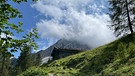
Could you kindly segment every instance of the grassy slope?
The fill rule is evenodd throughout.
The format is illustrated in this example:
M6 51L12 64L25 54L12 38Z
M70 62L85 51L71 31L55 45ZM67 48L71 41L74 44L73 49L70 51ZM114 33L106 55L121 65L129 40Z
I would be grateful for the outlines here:
M53 75L62 76L100 76L98 75L105 76L111 75L114 76L124 76L135 75L135 39L135 33L133 38L132 39L129 35L125 37L124 37L113 42L105 45L103 46L101 46L90 51L83 52L78 54L74 55L58 60L54 61L39 67L33 67L29 69L20 75L21 76L27 76L31 75L34 76L38 75L42 76L47 75L47 76L53 74Z

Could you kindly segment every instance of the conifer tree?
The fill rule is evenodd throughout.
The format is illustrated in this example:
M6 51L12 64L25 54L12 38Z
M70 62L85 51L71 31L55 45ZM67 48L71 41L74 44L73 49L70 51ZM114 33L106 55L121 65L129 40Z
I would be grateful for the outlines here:
M122 36L128 34L132 34L134 30L133 27L134 29L135 21L135 0L108 0L109 4L111 5L109 9L110 9L110 13L109 14L112 21L112 25L108 26L113 30L114 30L115 35L118 36Z
M2 76L10 76L9 71L11 67L10 66L11 63L10 58L9 56L2 58L2 60L3 62L1 66L2 66L1 70L2 68L1 72L2 71L1 75L2 73Z
M30 59L31 54L31 50L29 46L25 46L23 49L23 50L20 55L18 59L18 63L17 61L19 67L20 67L22 72L25 71L29 66L30 68L30 64L32 59Z
M32 50L30 46L25 46L23 49L23 50L20 55L18 59L17 65L18 69L20 68L21 69L17 71L21 71L19 72L18 73L18 74L33 66L37 66L40 65L41 58L40 55L35 55L37 54L32 53Z
M41 58L40 54L36 55L37 54L33 54L36 56L35 60L34 64L35 62L35 66L39 66L41 63Z

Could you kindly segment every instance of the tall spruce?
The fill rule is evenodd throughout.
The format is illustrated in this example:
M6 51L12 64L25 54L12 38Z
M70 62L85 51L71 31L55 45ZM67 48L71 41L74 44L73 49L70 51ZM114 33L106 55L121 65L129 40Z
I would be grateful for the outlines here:
M30 67L33 59L31 57L31 48L29 46L25 46L23 49L23 50L20 55L18 59L18 63L17 61L19 67L20 67L22 72L26 70L26 69Z
M40 65L41 59L40 55L36 55L35 53L32 53L32 50L30 46L25 46L23 49L23 50L20 55L17 62L17 66L16 66L18 70L17 69L17 74L21 74L19 73L23 72L30 67L35 66L36 66Z
M109 9L110 9L110 13L109 14L112 21L112 25L108 26L113 30L114 30L115 35L118 37L118 36L122 36L128 34L132 34L134 29L133 30L135 23L135 0L108 0L109 4L111 5Z
M2 70L1 69L2 75L3 76L10 76L9 71L11 67L10 66L11 63L10 58L11 57L7 56L3 58L2 57L2 61L3 61L1 66L3 67L1 68Z
M41 55L39 53L38 55L34 54L35 58L35 62L34 60L35 66L39 66L41 63Z

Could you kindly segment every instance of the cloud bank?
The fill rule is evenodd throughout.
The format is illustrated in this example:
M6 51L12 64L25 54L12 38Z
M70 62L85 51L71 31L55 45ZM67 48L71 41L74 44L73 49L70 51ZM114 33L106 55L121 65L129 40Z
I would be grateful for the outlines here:
M107 9L107 4L105 0L39 0L37 3L30 5L38 11L44 16L44 19L41 19L36 25L42 38L49 39L47 40L58 39L62 39L60 38L75 40L81 43L89 45L91 47L96 47L102 45L111 41L115 39L115 38L112 32L106 25L109 25L110 18L109 17L106 13L104 13Z

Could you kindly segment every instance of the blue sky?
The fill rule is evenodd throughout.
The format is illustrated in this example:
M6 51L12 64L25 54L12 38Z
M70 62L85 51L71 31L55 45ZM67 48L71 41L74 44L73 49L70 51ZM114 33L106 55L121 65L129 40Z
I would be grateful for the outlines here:
M10 1L9 2L12 6L16 8L22 13L23 17L24 18L11 19L10 22L12 22L16 23L21 21L22 23L23 21L23 27L21 28L25 31L23 33L17 34L16 33L15 38L19 38L17 39L22 38L22 36L29 32L32 28L36 27L36 22L37 22L43 17L41 16L42 17L39 16L39 18L35 16L39 15L39 13L39 12L32 8L33 7L29 6L35 2L29 1L25 3L17 4ZM38 47L41 48L44 46L47 46L48 45L46 40L46 43L44 39L43 41L40 37L40 39L37 39L36 42L38 42L42 41L44 43L42 44L39 43L40 46ZM20 54L20 50L19 52L15 52L14 55L16 57L18 57Z
M110 18L109 17L106 13L107 13L108 9L107 10L108 5L106 0L40 0L35 3L31 1L26 2L28 3L15 4L9 1L9 3L13 5L13 7L17 8L23 15L23 18L21 19L15 19L11 21L14 22L22 21L24 25L23 24L23 28L25 32L26 33L31 30L31 28L35 27L39 30L38 35L39 33L39 39L35 41L38 43L39 47L37 51L46 49L48 47L56 42L57 40L62 38L70 40L75 40L83 44L85 44L91 47L96 47L107 43L114 40L115 38L111 30L110 31L106 25L109 25ZM17 34L17 38L20 38L21 35L24 35L22 34L18 35ZM19 54L20 53L15 53L15 57L17 57Z

